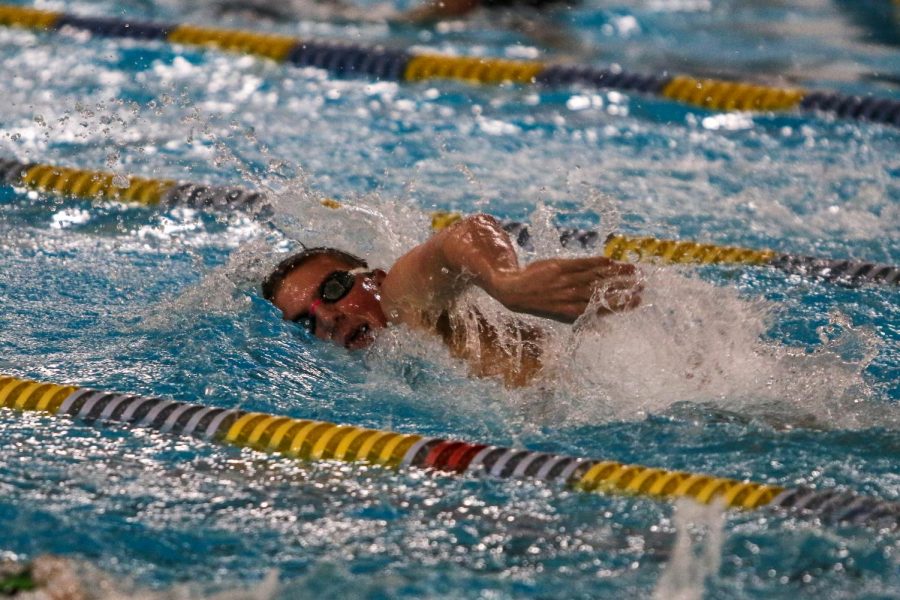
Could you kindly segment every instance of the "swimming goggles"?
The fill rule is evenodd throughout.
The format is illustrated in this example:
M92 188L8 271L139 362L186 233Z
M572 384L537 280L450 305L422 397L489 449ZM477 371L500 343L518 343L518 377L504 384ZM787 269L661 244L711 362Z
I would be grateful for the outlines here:
M316 325L315 311L321 303L334 304L348 295L354 286L357 275L371 272L365 267L359 267L351 270L341 270L330 273L322 282L319 287L317 297L311 304L307 313L295 319L295 322L301 323L310 333L314 334Z

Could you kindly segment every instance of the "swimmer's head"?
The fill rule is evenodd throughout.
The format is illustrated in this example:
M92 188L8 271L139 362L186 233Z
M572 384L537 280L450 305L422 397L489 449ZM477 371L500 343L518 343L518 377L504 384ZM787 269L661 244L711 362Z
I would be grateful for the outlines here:
M309 248L287 258L267 277L262 286L263 296L281 310L284 319L304 324L317 338L332 341L349 349L363 348L374 342L374 331L386 326L387 321L380 304L380 286L386 275L381 269L369 270L366 261L354 255L333 248Z

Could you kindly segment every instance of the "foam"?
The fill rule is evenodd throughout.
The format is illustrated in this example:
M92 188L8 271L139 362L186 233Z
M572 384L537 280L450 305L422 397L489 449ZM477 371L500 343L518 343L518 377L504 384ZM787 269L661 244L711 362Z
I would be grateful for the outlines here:
M643 305L631 312L601 318L585 317L576 331L559 339L555 400L567 408L567 415L573 422L636 418L649 414L665 412L680 402L700 403L759 417L774 423L828 427L861 427L884 423L882 414L876 415L871 392L861 374L876 352L874 336L849 327L836 339L811 352L764 339L775 307L769 302L742 299L734 289L716 286L671 268L644 268L646 279ZM852 338L868 348L857 358L843 357L840 348Z
M718 504L702 505L690 500L681 500L676 505L673 519L677 534L669 561L654 590L653 600L701 600L704 596L706 579L717 575L721 565L721 558L724 539L724 508Z

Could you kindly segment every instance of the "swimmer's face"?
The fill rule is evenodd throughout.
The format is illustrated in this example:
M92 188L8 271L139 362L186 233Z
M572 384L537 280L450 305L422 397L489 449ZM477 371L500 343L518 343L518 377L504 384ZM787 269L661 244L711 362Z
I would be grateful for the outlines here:
M352 285L346 294L335 302L323 301L320 294L323 282L337 272L348 271L354 268L338 257L321 254L305 262L287 274L272 298L272 302L281 310L284 319L311 323L310 329L318 339L328 340L352 350L364 348L373 343L375 330L385 327L387 322L380 303L380 285L386 275L384 271L378 270L352 275Z

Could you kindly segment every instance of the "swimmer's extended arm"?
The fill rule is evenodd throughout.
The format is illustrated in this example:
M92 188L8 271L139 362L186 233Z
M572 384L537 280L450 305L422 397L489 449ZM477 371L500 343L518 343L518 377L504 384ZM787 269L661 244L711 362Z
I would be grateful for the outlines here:
M603 304L598 312L605 313L634 308L640 301L641 286L634 265L616 262L604 257L540 260L520 268L514 246L506 233L495 219L487 215L476 215L467 218L440 232L399 259L382 285L383 300L389 319L410 322L419 321L418 315L437 314L449 308L458 295L471 285L480 287L510 310L570 323L584 313L597 287L603 291Z

